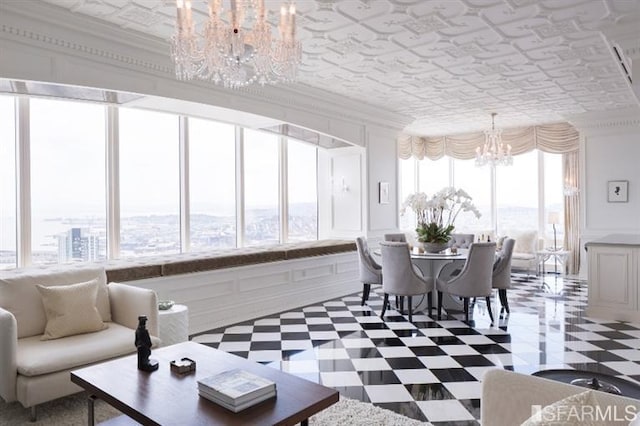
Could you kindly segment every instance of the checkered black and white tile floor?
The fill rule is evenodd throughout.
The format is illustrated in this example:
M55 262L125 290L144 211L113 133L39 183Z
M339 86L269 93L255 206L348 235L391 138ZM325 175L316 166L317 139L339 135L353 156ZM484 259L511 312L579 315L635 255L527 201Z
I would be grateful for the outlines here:
M420 313L413 315L413 322L393 309L387 311L384 321L379 317L382 308L381 287L373 288L368 303L360 307L360 293L193 336L192 340L277 368L339 390L342 395L363 401L436 425L478 425L480 416L481 378L489 368L502 368L529 374L542 369L569 368L593 371L614 375L633 381L640 381L640 325L586 317L584 311L587 301L587 283L583 281L552 275L528 280L514 273L512 289L508 292L511 315L498 317L497 294L492 303L496 321L492 326L484 302L478 301L469 322L465 324L462 312L447 316L440 321Z

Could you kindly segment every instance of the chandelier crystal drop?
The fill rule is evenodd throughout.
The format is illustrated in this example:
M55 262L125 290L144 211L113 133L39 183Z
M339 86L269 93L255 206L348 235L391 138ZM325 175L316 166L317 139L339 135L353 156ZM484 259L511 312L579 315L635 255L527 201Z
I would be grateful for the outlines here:
M502 143L502 131L495 128L495 117L498 113L492 113L492 126L490 130L485 130L485 141L482 147L476 147L476 166L480 166L489 165L493 166L502 165L513 165L513 159L511 153L511 145Z
M177 12L176 30L171 40L171 54L175 67L176 77L180 80L200 79L210 81L228 88L239 88L255 83L263 85L294 81L301 61L301 43L296 39L295 2L289 1L281 5L277 37L272 35L272 27L267 18L268 14L263 0L209 0L209 16L202 32L197 34L192 17L192 0L176 0Z

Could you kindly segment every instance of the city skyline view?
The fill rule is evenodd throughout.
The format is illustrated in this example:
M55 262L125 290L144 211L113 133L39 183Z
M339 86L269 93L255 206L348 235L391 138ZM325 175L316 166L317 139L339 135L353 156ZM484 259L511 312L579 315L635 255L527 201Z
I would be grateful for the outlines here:
M101 261L106 260L107 239L105 218L89 217L50 217L35 223L33 228L41 231L33 236L33 264L81 261ZM127 258L163 254L180 253L181 247L179 236L179 216L157 214L146 216L134 216L122 218L122 235L120 243L120 258ZM234 215L221 215L191 214L191 251L213 250L236 247L236 219ZM290 206L289 225L289 241L304 241L317 239L317 215L315 203ZM275 244L279 242L271 240L267 237L274 234L279 235L279 217L276 209L258 209L250 211L256 219L254 225L245 230L245 246ZM1 242L4 249L0 251L0 267L15 264L15 239L3 232ZM81 251L76 250L74 258L72 235L73 230L80 230L81 234L76 238L94 238L93 247L97 250Z

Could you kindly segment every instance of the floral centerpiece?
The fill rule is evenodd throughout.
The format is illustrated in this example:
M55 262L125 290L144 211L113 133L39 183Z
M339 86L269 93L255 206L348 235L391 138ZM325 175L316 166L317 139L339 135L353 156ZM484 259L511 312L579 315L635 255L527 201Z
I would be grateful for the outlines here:
M416 215L417 228L416 229L418 242L435 244L433 250L439 251L445 248L455 227L454 224L456 219L461 212L471 212L479 219L481 212L471 203L472 197L463 190L450 187L445 187L430 198L424 193L420 192L409 195L402 206L401 214L405 214L407 208L411 208Z

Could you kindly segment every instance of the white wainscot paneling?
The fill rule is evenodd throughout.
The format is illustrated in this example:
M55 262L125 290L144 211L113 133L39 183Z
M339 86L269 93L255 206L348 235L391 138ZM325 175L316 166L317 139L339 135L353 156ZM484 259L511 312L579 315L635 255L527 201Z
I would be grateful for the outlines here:
M189 334L194 334L264 316L355 293L361 290L361 284L358 280L358 267L356 252L345 253L312 257L231 268L126 282L132 285L152 289L157 292L159 300L172 300L189 308Z
M617 245L589 245L588 303L587 316L622 321L640 321L640 312L638 308L638 288L640 284L638 280L638 265L640 258L640 249L631 246Z

